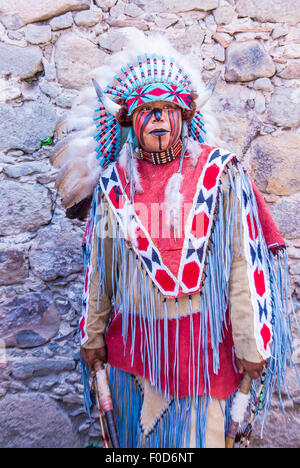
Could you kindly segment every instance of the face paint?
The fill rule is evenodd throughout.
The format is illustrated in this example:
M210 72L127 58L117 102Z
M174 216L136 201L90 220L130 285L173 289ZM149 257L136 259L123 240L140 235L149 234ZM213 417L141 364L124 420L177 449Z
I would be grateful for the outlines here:
M142 149L148 152L158 152L165 151L169 148L175 145L180 137L182 124L181 111L179 107L164 101L160 101L147 104L136 110L133 116L133 126L139 143Z

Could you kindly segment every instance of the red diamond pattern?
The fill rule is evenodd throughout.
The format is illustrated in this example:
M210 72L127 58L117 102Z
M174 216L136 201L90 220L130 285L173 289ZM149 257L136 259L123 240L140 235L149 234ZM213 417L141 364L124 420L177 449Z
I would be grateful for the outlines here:
M165 270L157 270L155 277L156 280L161 286L165 291L170 291L168 292L174 291L176 285L174 281L168 274Z
M258 268L257 268L254 273L254 277L255 287L257 292L261 297L264 295L265 291L265 285L264 274L262 270L259 273Z
M198 281L200 272L200 269L198 265L195 261L194 261L185 265L184 270L183 268L182 280L185 285L189 288L193 288L197 286Z
M247 220L249 235L252 241L258 237L258 233L257 224L255 218L252 216L250 216L250 212L247 216ZM253 229L254 227L254 231L253 233ZM252 217L252 221L251 219ZM252 223L253 221L253 225Z
M264 324L260 332L264 343L264 348L266 351L267 347L267 346L271 338L271 333L269 327L265 324Z
M206 236L208 230L209 224L209 219L206 213L204 212L200 212L194 216L192 223L191 233L194 237L199 238Z
M211 190L216 184L216 182L220 169L216 164L212 164L206 171L203 181L203 183L204 187L208 190Z

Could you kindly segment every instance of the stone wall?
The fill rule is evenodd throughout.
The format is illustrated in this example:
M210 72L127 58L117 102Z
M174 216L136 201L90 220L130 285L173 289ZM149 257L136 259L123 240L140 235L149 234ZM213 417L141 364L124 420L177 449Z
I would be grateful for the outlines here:
M296 303L300 298L299 280L300 236L299 186L300 182L299 135L300 108L299 79L300 6L298 0L80 0L0 0L0 331L0 447L82 447L99 437L99 427L95 413L91 425L84 410L79 365L77 326L80 309L82 281L81 240L84 228L81 222L67 220L54 187L55 172L49 163L49 147L41 144L41 140L53 137L56 119L68 110L82 85L86 83L89 70L101 64L105 55L119 50L123 45L120 32L122 27L135 27L144 31L161 31L182 51L190 54L203 68L203 79L207 82L218 70L222 73L213 99L227 147L236 152L243 161L261 190L288 245L293 292ZM295 399L294 406L286 396L288 420L281 413L276 396L263 440L255 431L252 443L254 447L299 447L299 399L294 376L289 374L290 392ZM296 350L299 356L299 341Z

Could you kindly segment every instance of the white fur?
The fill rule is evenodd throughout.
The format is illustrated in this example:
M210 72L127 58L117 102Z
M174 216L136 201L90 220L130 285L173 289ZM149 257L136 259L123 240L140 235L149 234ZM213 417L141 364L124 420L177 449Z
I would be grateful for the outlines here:
M119 156L119 163L122 168L126 170L128 169L129 151L129 146L128 142L125 142L121 149Z
M166 187L165 192L165 199L163 204L166 215L167 223L175 229L179 230L180 224L179 226L180 221L181 205L182 207L183 196L180 192L181 186L183 179L182 174L178 173L173 174L169 180Z
M138 166L137 168L138 163L136 159L134 158L133 157L132 166L132 173L135 190L138 193L142 193L143 191L142 184L141 186L140 176L138 170Z
M238 391L235 396L232 404L231 411L231 416L233 420L234 421L240 424L244 421L245 414L249 403L250 398L250 394L245 394L239 391Z
M138 226L137 223L135 219L135 212L134 208L132 204L126 200L126 202L124 206L124 223L125 235L126 239L130 241L133 246L133 247L137 247L136 232Z
M195 167L196 167L198 159L201 154L202 150L199 142L190 138L188 138L187 143L187 150L188 154L190 157L192 162L192 166Z

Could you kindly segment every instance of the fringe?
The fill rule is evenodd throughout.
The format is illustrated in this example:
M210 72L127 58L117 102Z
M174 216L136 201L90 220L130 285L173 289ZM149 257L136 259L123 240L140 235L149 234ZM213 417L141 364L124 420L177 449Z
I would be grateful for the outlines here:
M243 250L245 227L244 198L245 194L249 202L252 234L257 227L260 249L258 253L259 269L267 272L271 295L270 301L272 313L272 341L260 413L263 424L270 408L272 395L276 390L284 407L281 395L281 385L287 391L285 379L287 369L290 365L296 368L293 356L292 318L295 318L288 275L287 251L279 251L276 256L267 248L259 221L257 205L250 181L238 162L232 160L225 168L225 188L220 181L214 218L214 223L206 258L203 283L200 292L201 327L198 339L198 347L196 351L191 347L188 358L192 368L189 377L189 397L178 399L179 365L178 327L180 316L169 319L168 308L168 300L164 299L163 310L155 311L155 302L160 303L160 293L151 281L140 260L128 246L116 219L112 217L112 274L114 314L122 313L122 334L125 346L127 346L129 325L131 325L131 347L130 351L133 363L136 350L135 333L138 323L142 332L140 351L143 358L145 375L147 361L150 384L167 399L172 393L173 399L169 409L146 441L149 447L166 446L180 447L184 436L188 440L188 423L182 421L192 401L200 415L197 439L199 446L203 445L207 407L210 391L210 381L207 358L208 340L208 327L211 333L211 344L213 351L213 371L217 374L220 368L219 347L224 338L224 332L228 326L226 314L229 301L229 287L230 273L233 256L233 237L236 232L239 249ZM117 405L120 409L120 415L117 419L121 436L121 446L135 446L142 443L142 434L137 434L137 410L142 403L141 391L133 378L127 382L121 371L111 370L112 387ZM98 186L95 191L91 211L93 217L100 211L103 215L96 217L97 235L102 238L98 245L96 268L100 276L99 295L104 294L106 290L104 231L108 213L108 209ZM175 345L175 360L173 369L169 369L168 326L171 320L175 320L177 325ZM193 311L190 297L190 306L186 316L190 318L190 336L194 338L193 314L198 311ZM198 396L200 374L204 376L205 388L204 395ZM164 391L161 380L161 352L164 352ZM169 377L171 371L177 384L170 388ZM134 266L137 270L137 284L133 285L133 276ZM229 399L226 406L226 420L228 423L230 403ZM138 304L133 296L133 286L137 288ZM159 324L162 315L164 325L162 336ZM126 397L131 391L133 396L129 406ZM204 358L201 365L199 358L201 346ZM85 247L84 252L85 264L89 256ZM256 383L253 382L252 395L256 390ZM134 408L129 419L127 412ZM124 439L126 434L130 437L130 441ZM240 223L237 222L240 209Z
M267 369L262 397L258 407L256 399L259 383L254 381L251 389L252 401L252 405L256 405L256 413L253 426L260 423L260 429L261 437L263 437L264 425L271 407L273 393L277 393L282 411L286 414L284 401L285 399L292 400L287 386L286 379L287 373L289 369L293 371L300 389L300 380L299 373L294 353L294 335L299 333L299 326L292 297L289 276L287 252L285 248L278 250L275 254L271 249L269 257L270 261L270 271L272 288L273 318L273 339L272 354L268 361Z
M143 388L136 378L132 375L126 372L110 367L110 383L115 411L115 418L120 441L120 446L124 448L190 448L191 432L191 412L193 406L195 413L195 443L197 448L205 448L206 430L208 411L210 400L209 396L199 396L195 399L187 397L179 400L171 399L162 412L156 418L151 429L146 433L141 422L141 412L143 401Z
M121 448L137 448L138 444L140 428L140 416L143 400L142 389L136 378L132 375L115 368L110 367L109 376L112 400L115 413L114 415Z

